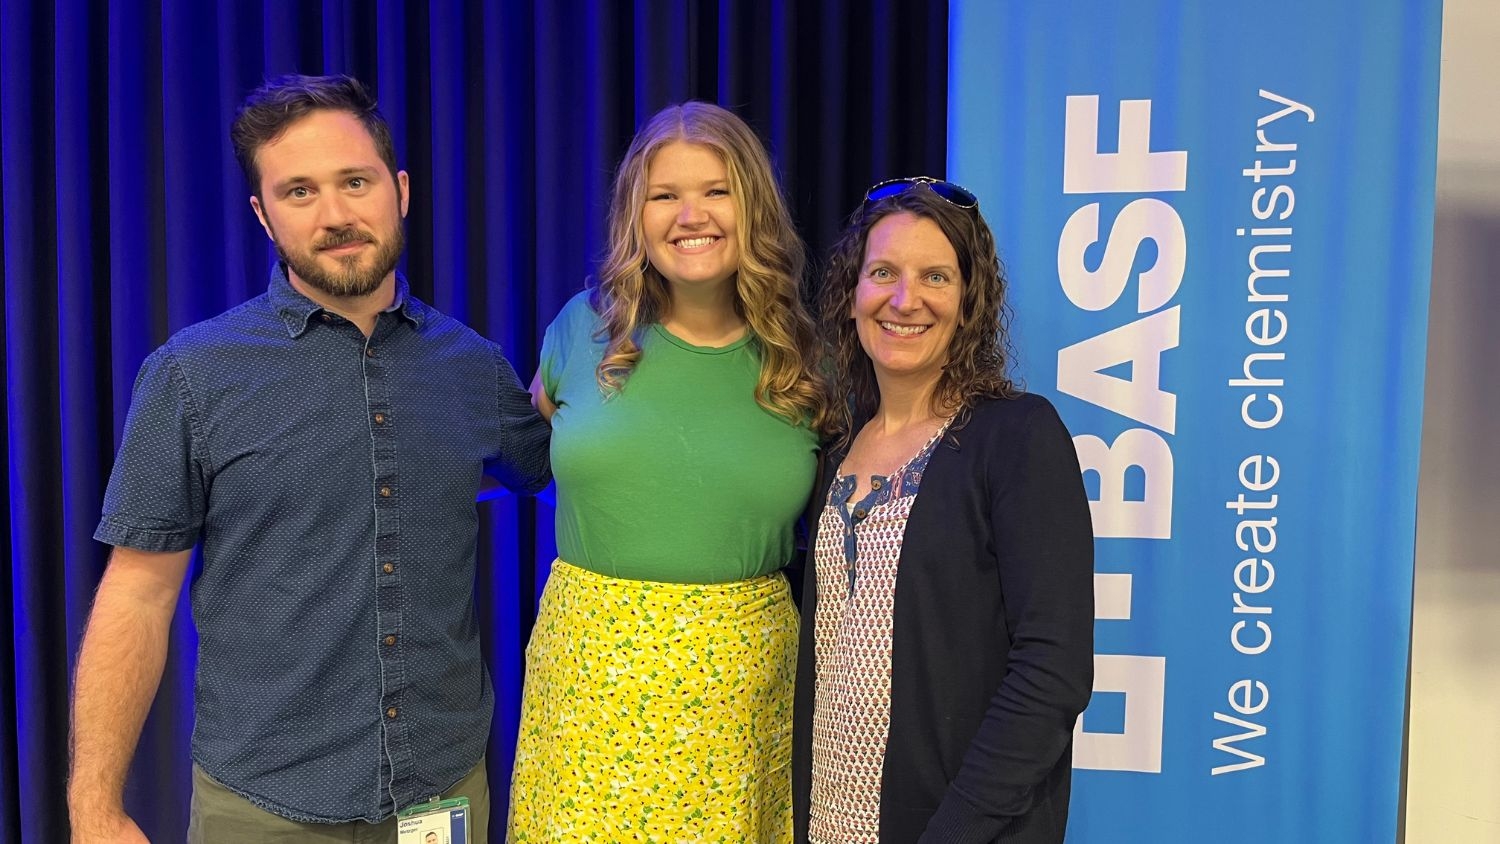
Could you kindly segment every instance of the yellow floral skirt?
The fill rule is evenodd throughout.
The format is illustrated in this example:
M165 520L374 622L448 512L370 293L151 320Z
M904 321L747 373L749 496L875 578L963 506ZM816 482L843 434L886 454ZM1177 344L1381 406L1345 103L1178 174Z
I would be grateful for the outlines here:
M697 585L624 580L593 573L558 560L554 563L528 647L521 718L511 792L508 838L509 842L719 842L777 844L792 840L790 756L798 619L785 578L780 573L727 584Z

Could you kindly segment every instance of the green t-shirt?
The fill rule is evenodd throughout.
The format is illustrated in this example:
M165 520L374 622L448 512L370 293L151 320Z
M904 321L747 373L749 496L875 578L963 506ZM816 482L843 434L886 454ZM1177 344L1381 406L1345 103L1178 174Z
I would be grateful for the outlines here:
M557 486L556 542L562 560L611 577L678 583L724 583L764 575L786 565L793 552L795 523L806 503L815 473L817 439L805 424L795 426L756 404L754 392L761 368L757 344L748 337L722 348L692 346L653 323L641 331L642 356L620 391L606 400L595 378L605 343L595 337L601 323L582 292L568 303L546 332L540 364L544 388L556 406L550 455Z

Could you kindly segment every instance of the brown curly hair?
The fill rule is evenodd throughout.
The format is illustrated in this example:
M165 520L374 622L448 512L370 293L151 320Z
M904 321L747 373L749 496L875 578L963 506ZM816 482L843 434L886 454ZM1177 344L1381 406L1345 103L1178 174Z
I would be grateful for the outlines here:
M597 276L589 281L590 303L602 319L601 337L607 345L595 376L606 395L618 392L640 359L637 330L667 316L671 304L669 286L648 260L642 224L648 169L654 153L672 142L683 141L711 149L724 161L736 212L741 261L733 283L735 312L746 321L763 359L755 396L761 406L795 424L806 424L820 433L827 425L826 386L816 364L818 349L814 323L801 302L806 255L763 143L743 120L717 105L691 101L661 109L638 130L617 170L610 203L607 251Z
M1011 397L1019 392L1007 372L1013 352L1009 335L1010 309L1006 301L1007 280L990 229L976 208L963 209L940 197L923 183L895 195L862 205L852 214L832 251L819 294L820 333L828 347L829 364L832 369L829 430L839 445L847 445L856 432L853 425L874 415L881 399L872 362L863 348L850 315L871 229L882 219L893 214L908 213L936 223L955 250L962 279L959 318L945 364L932 397L934 414L958 416L954 428L962 427L966 410L980 397Z

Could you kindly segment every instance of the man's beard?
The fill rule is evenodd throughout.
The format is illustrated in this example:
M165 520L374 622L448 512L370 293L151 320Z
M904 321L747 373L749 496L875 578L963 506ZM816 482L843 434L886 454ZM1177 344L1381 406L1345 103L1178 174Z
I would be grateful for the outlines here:
M278 241L274 243L279 257L300 280L317 290L334 297L354 297L365 296L375 292L395 267L404 248L404 229L399 223L384 242L377 242L373 236L353 228L343 229L329 235L316 243L312 252L291 253ZM377 243L377 249L367 269L362 267L363 253L358 253L336 259L341 266L339 270L329 271L319 264L314 253L320 250L356 242Z

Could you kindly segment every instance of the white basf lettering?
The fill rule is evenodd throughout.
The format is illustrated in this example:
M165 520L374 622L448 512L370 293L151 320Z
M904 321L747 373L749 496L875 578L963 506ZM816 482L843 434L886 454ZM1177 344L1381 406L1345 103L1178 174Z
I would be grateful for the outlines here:
M1089 501L1095 538L1133 538L1170 539L1173 489L1173 460L1170 448L1162 437L1149 429L1134 428L1122 432L1111 445L1095 435L1083 434L1073 438L1081 469L1085 474L1097 472L1099 484L1099 499ZM1144 475L1144 494L1139 501L1126 499L1125 473L1132 468L1139 468Z
M1139 197L1127 202L1111 222L1097 268L1088 266L1086 255L1100 242L1100 202L1089 202L1074 210L1060 234L1057 254L1058 282L1071 304L1095 314L1111 308L1136 279L1135 312L1141 316L1124 324L1103 324L1090 336L1058 351L1057 390L1144 426L1127 428L1108 444L1097 434L1081 432L1073 440L1084 476L1097 475L1098 498L1090 501L1099 559L1109 566L1120 567L1111 539L1168 539L1172 534L1173 460L1170 445L1160 432L1175 434L1176 394L1162 383L1162 354L1178 346L1180 307L1170 304L1184 279L1188 243L1181 217L1170 204L1156 197ZM1151 100L1121 100L1115 151L1100 151L1098 95L1066 97L1063 175L1063 194L1154 193L1187 189L1187 151L1151 149ZM1157 773L1161 771L1166 659L1155 655L1096 654L1094 692L1124 695L1123 731L1100 732L1085 729L1083 717L1075 725L1074 765L1079 768ZM1096 572L1096 619L1125 623L1133 613L1130 572ZM1155 244L1155 259L1150 266L1134 274L1135 259L1148 239ZM1144 477L1143 492L1131 489L1126 477ZM1106 370L1129 364L1129 375L1106 374Z
M1185 230L1180 217L1171 205L1154 198L1142 198L1131 202L1122 209L1112 224L1099 268L1091 271L1085 265L1085 252L1099 240L1100 203L1091 203L1076 210L1065 224L1059 243L1057 266L1063 290L1073 304L1085 310L1094 311L1104 310L1115 303L1129 282L1133 264L1142 244L1147 240L1155 242L1157 254L1153 265L1139 274L1137 313L1148 313L1165 305L1177 291L1185 270L1187 254Z
M1187 151L1150 152L1151 101L1147 99L1123 100L1119 106L1117 153L1100 153L1098 143L1099 98L1096 94L1066 97L1064 153L1064 194L1107 193L1142 193L1186 190L1187 174Z

